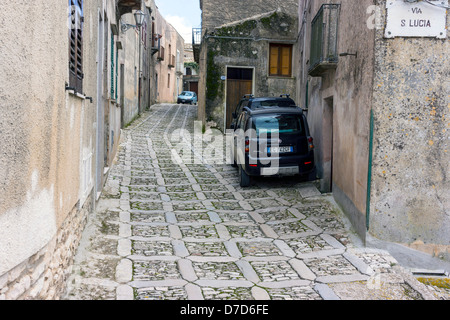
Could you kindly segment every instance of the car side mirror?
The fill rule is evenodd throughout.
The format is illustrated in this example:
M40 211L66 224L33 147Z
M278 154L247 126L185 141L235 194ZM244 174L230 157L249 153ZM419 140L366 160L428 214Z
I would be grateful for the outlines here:
M237 116L236 112L234 112L233 111L232 116L235 120L237 117Z

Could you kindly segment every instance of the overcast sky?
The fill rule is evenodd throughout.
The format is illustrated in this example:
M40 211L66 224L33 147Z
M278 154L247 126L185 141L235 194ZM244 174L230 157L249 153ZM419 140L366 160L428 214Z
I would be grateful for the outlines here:
M180 34L184 39L186 43L192 43L192 28L197 28L201 27L201 21L200 0L155 0L157 6L161 14Z

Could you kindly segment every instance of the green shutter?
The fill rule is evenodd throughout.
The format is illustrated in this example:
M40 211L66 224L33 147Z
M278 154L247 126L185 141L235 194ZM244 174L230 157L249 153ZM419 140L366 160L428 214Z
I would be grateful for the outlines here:
M114 40L114 36L112 33L111 40L111 99L114 99L115 95L115 89L114 85L115 77L115 69L114 65L115 61Z

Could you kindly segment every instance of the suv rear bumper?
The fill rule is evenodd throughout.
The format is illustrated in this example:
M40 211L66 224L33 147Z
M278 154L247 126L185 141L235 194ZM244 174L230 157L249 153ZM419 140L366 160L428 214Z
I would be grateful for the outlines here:
M302 156L293 156L277 158L267 159L251 159L252 166L247 156L246 159L246 163L244 167L244 171L251 176L281 176L302 175L306 175L315 172L314 155L304 155ZM272 164L263 165L262 163L267 163L267 160L272 160Z

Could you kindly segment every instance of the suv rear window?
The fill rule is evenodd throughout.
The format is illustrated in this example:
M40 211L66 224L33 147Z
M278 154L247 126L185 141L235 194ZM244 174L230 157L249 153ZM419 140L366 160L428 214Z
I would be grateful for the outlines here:
M286 134L304 134L304 129L302 121L302 117L298 115L288 115L262 115L254 117L252 123L252 128L256 130L257 136L261 133L269 133L276 132Z

